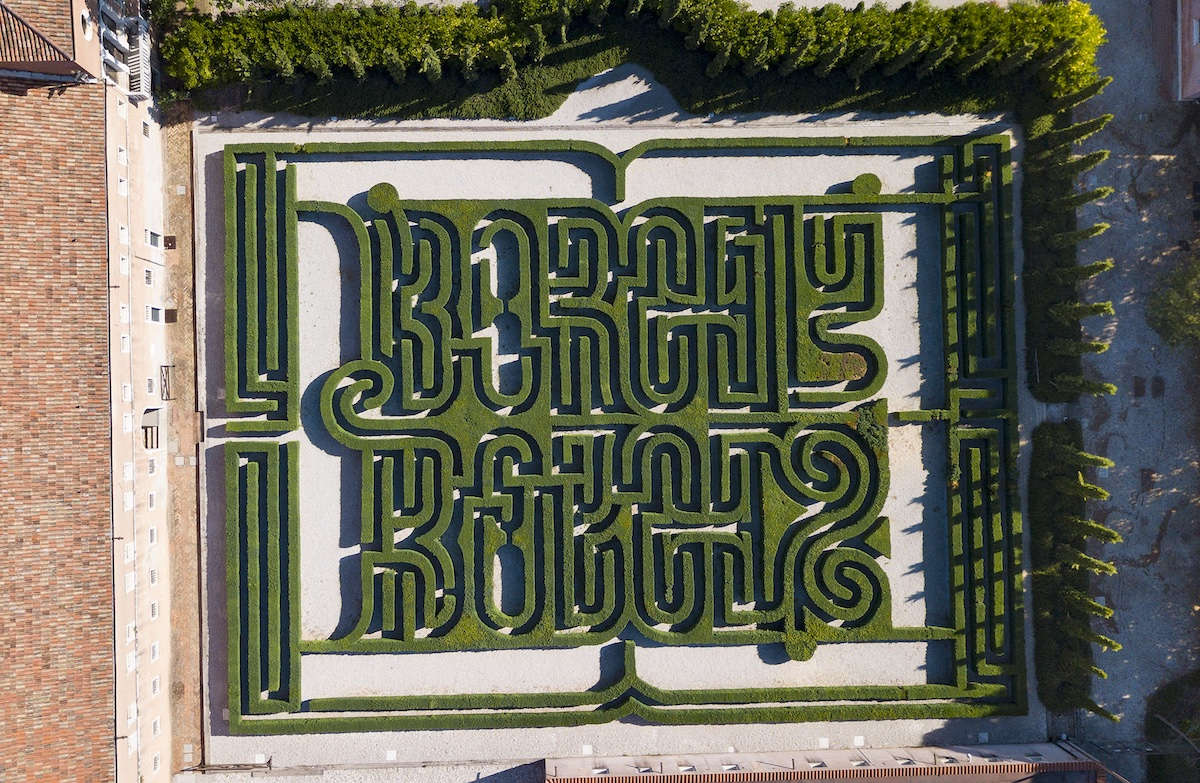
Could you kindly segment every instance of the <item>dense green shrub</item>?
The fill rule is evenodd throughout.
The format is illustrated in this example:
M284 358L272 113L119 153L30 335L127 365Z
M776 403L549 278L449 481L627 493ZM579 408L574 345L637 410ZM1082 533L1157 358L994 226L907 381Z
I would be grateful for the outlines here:
M1085 517L1087 499L1108 497L1104 490L1088 482L1080 471L1081 466L1111 466L1108 459L1082 451L1082 430L1077 420L1064 423L1043 423L1034 432L1029 484L1029 515L1034 603L1035 657L1039 697L1047 708L1060 713L1084 708L1115 720L1114 716L1095 703L1090 696L1091 675L1106 676L1093 662L1092 644L1113 650L1121 648L1116 641L1092 629L1092 618L1111 619L1112 611L1090 597L1089 574L1106 575L1116 572L1112 564L1085 552L1089 540L1115 544L1122 539L1116 531Z
M1150 325L1170 344L1200 348L1200 255L1193 254L1183 260L1177 268L1169 273L1150 300L1147 315Z

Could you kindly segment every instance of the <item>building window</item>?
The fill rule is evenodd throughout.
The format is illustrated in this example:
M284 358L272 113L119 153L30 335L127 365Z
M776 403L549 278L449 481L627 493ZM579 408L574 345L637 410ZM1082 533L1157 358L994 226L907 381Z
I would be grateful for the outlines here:
M155 390L155 381L153 377L147 377L146 382L146 387L147 393L153 395Z
M160 719L157 717L152 720L151 729L151 735L157 737L161 732L161 724ZM157 760L157 753L155 757Z
M155 753L152 758L152 771L155 772L159 771L160 765L160 753Z
M125 578L125 589L127 593L135 591L136 585L136 572L131 571L126 573Z
M129 323L130 319L129 310L128 306L125 304L121 304L119 307L119 319L120 323Z
M126 667L127 673L133 673L136 669L136 652L130 652L126 654Z
M127 105L123 99L117 98L117 113L119 117L124 118L127 116Z
M158 570L153 568L149 569L149 580L151 585L154 585L158 583Z
M151 644L150 649L150 659L153 663L159 659L160 649L159 642L156 641Z
M123 432L130 433L133 431L133 419L132 414L127 413L122 416Z
M163 312L162 308L155 307L147 305L145 308L145 314L147 322L161 323L163 319Z
M128 228L124 225L119 225L118 230L118 238L121 245L129 245L129 233Z
M1200 46L1200 19L1194 18L1192 21L1192 36L1193 46Z
M137 708L136 703L130 703L127 707L127 725L132 725L137 719Z
M161 681L159 676L155 676L151 681L151 695L156 696L160 693L161 689Z
M128 564L134 562L136 558L136 546L135 542L127 541L124 547L124 562Z
M133 398L131 385L123 382L121 390L121 397L124 402L131 402Z
M120 165L127 165L128 161L128 157L126 148L122 146L118 146L117 151L117 160Z
M135 640L136 634L136 626L134 622L129 622L126 627L126 642L131 643Z
M128 737L128 755L132 756L136 753L138 745L138 736L136 732L130 734Z
M132 511L134 507L135 503L134 493L131 491L126 491L123 498L125 511Z
M120 337L120 349L122 353L130 353L130 337L126 334L122 334Z
M156 601L152 601L149 608L150 618L152 620L158 619L159 615L159 603Z
M125 462L123 465L123 476L125 481L132 481L134 478L134 462Z
M156 493L152 491L148 493L148 509L153 511L156 507ZM155 573L152 569L151 574L151 584L154 584L156 580L153 578Z
M149 138L151 129L149 123L143 120L142 125L142 131L144 137Z
M144 270L144 281L147 286L152 286L154 282L154 274L152 269L148 268Z
M118 195L125 197L128 196L128 180L123 177L118 177L117 187Z
M157 249L162 246L162 234L145 229L145 238L146 244Z
M150 526L148 533L148 540L150 545L155 545L157 542L157 528L154 526Z
M157 467L155 458L149 457L147 463L147 471L148 475L155 475L157 472ZM151 539L151 543L154 543L153 539L154 537L152 534Z
M119 259L119 265L120 273L127 276L130 272L130 265L128 256L122 254Z

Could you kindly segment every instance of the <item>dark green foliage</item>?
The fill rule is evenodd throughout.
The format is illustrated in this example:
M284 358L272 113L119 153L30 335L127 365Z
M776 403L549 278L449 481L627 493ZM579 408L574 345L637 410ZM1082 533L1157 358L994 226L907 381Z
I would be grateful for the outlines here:
M942 42L933 46L929 51L916 70L915 75L918 80L927 78L940 68L948 61L956 49L958 42L956 37L952 35Z
M826 51L818 58L814 67L814 74L820 78L824 78L828 76L845 55L847 47L847 43L843 40L840 44Z
M1144 737L1161 751L1146 756L1147 783L1172 783L1194 780L1197 772L1195 752L1178 736L1180 732L1192 742L1200 746L1200 669L1168 682L1152 694L1146 703ZM1171 752L1160 752L1169 748Z
M994 40L979 47L956 65L955 72L959 79L964 80L973 73L994 59L994 54L1000 47L999 42Z
M1113 114L1105 114L1100 116L1073 124L1046 134L1038 140L1039 147L1050 148L1064 144L1076 144L1102 130L1113 118Z
M1110 346L1108 342L1085 340L1070 340L1059 338L1049 340L1046 344L1047 349L1052 352L1063 355L1073 355L1096 354L1102 353L1108 350Z
M1032 44L1026 44L1017 47L997 64L996 69L997 75L1006 76L1014 73L1025 67L1031 60L1037 48Z
M1112 612L1090 598L1089 574L1113 573L1112 564L1086 554L1088 539L1114 543L1120 539L1118 533L1085 518L1086 496L1096 494L1093 490L1073 491L1072 486L1088 485L1072 463L1082 454L1082 429L1076 420L1065 423L1043 423L1034 432L1029 484L1029 521L1031 534L1034 600L1035 654L1039 697L1048 709L1061 713L1083 708L1114 719L1114 715L1098 707L1090 696L1091 675L1101 672L1093 663L1093 643L1109 649L1119 649L1118 643L1092 629L1093 616L1108 619Z
M1116 393L1117 387L1113 384L1106 382L1089 379L1079 375L1059 374L1054 376L1049 382L1051 386L1069 398L1073 399L1081 395L1096 396L1108 396Z
M532 26L532 36L530 52L530 58L533 63L540 63L544 60L548 47L548 42L542 27L539 23Z
M1147 319L1151 326L1171 345L1200 348L1200 255L1190 254L1182 259L1177 267L1167 275L1150 299L1147 311Z
M347 46L344 55L347 68L355 79L360 81L365 78L366 71L362 62L353 46Z
M623 580L623 569L642 568L641 585L656 585L654 557L633 556L637 510L619 514L600 537L550 552L572 515L535 502L506 534L494 514L448 514L433 533L422 527L419 510L480 501L468 464L450 455L477 453L485 466L516 459L502 471L528 486L585 487L591 483L573 469L559 473L533 455L550 453L544 409L482 383L477 397L427 380L429 416L415 415L394 368L398 335L419 311L439 319L441 335L464 334L501 313L496 297L459 280L460 251L423 253L423 273L396 285L394 250L414 245L410 214L434 215L450 236L466 236L485 219L482 247L500 230L516 236L522 270L534 264L529 236L555 236L543 227L558 200L403 201L386 181L370 188L363 206L295 199L296 160L313 155L503 151L508 153L589 154L613 166L613 194L572 204L573 221L632 250L628 263L645 270L650 250L629 236L650 201L610 214L604 205L624 200L624 171L641 155L714 148L709 138L649 141L621 155L581 141L230 145L226 149L226 382L231 432L297 430L294 311L297 252L294 239L298 220L341 221L357 254L364 284L359 319L361 358L348 360L326 377L318 406L327 433L362 459L361 617L354 629L336 638L300 639L296 621L286 635L278 616L294 608L284 576L293 524L295 443L233 441L226 451L230 729L235 733L575 725L632 716L661 723L988 716L1024 711L1020 583L1021 526L1014 474L1018 439L1013 409L912 411L904 420L944 422L951 464L950 540L970 540L969 531L986 529L999 560L985 581L980 554L963 556L965 605L987 609L955 620L955 627L893 627L889 592L875 559L890 555L889 520L879 515L888 485L888 411L885 399L837 411L824 403L869 400L882 387L885 358L878 343L840 328L878 316L882 303L872 288L841 283L883 277L883 219L879 212L845 213L845 194L762 198L752 206L784 222L754 227L734 209L729 229L806 238L764 272L791 293L782 319L759 297L748 313L757 321L804 325L773 375L795 372L799 386L785 399L736 399L764 422L762 450L817 482L774 474L761 514L790 524L809 513L830 516L812 520L813 546L790 550L818 560L775 570L774 599L758 595L739 618L691 611L686 602L719 600L697 584L720 586L714 558L691 556L672 590L688 600L677 610L630 600L625 594L659 593ZM984 649L960 650L955 684L737 689L698 692L658 690L638 678L630 640L619 679L581 692L318 698L301 703L295 654L565 647L609 642L626 626L660 644L780 644L795 659L811 656L820 642L919 639L952 642L980 635L995 640ZM999 202L992 236L981 237L951 221L942 226L960 252L942 259L948 300L957 301L958 275L968 284L991 267L1011 277L1012 253L991 257L982 249L1009 233L1012 192L1007 135L957 140L941 158L942 169L973 148L980 191L888 194L878 176L863 172L850 185L858 204L886 207L925 198L977 217ZM703 452L672 447L677 441L708 442L713 414L705 404L664 412L636 401L616 378L632 374L620 362L643 351L593 352L599 380L549 359L561 353L549 345L537 363L559 378L538 396L569 388L583 411L594 410L585 400L613 395L673 453L693 488L712 484ZM1013 356L1012 333L997 322L1012 307L1012 285L1003 285L992 300L944 314L948 398L977 396L958 370L977 371L984 342L998 342ZM507 541L528 553L524 603L536 624L491 606L491 585L447 574L489 574L496 550ZM707 525L749 518L750 493L739 491L741 507L690 509L689 490L664 474L670 517ZM618 346L646 339L623 296L576 299L604 316L578 324L612 324ZM556 596L562 573L576 573L614 603L565 600L566 618L530 596ZM924 147L929 139L788 139L794 147ZM694 237L723 201L682 199L672 209ZM536 304L526 282L503 306L525 329L534 329ZM572 440L571 449L600 448L629 427L626 414L594 413L614 434ZM1016 369L1009 363L986 370L1005 400L1015 400ZM393 497L423 466L443 479L421 478L416 501ZM608 498L625 509L657 490L648 483ZM751 557L738 536L716 533L731 558ZM828 603L829 584L849 573L856 589ZM795 409L810 407L802 427L781 438L771 428L795 423ZM730 147L779 149L779 140L724 140ZM604 265L611 242L597 241L591 262ZM599 546L621 553L586 570ZM1003 683L974 675L983 666L1000 667ZM821 618L800 613L795 596L820 607ZM750 276L740 275L734 294L748 297ZM521 389L531 389L532 367L522 367ZM540 495L547 501L579 496L573 491ZM444 291L450 299L436 309L425 306ZM388 711L349 719L334 713ZM828 384L844 380L863 381L842 390ZM810 513L802 496L824 501ZM719 362L748 354L744 344ZM444 545L457 540L458 564ZM249 716L288 712L267 722ZM834 215L804 212L834 206ZM262 595L281 598L264 608Z
M729 61L729 50L723 49L714 56L706 67L704 72L707 77L711 78L715 78L723 72Z
M876 47L868 47L855 56L848 65L846 71L848 76L854 83L857 88L864 74L876 64L880 57L880 50Z
M395 49L390 47L384 51L384 64L387 72L394 84L398 85L403 84L406 79L406 64Z
M1101 200L1112 194L1114 188L1107 186L1101 186L1090 190L1074 193L1064 196L1054 202L1051 206L1057 210L1073 210L1093 201ZM1111 259L1108 267L1111 268Z
M1049 312L1051 317L1065 324L1072 324L1084 318L1098 316L1110 316L1114 314L1112 303L1108 301L1085 303L1074 301L1058 302L1051 306Z
M920 38L915 41L900 54L890 60L882 70L884 76L889 77L912 65L925 53L929 46L929 38Z
M427 44L422 48L420 59L419 71L431 83L437 83L442 77L442 63L440 58L435 49L431 46Z
M333 80L333 74L327 60L316 49L312 49L305 54L302 64L305 70L316 79L318 84L326 84Z

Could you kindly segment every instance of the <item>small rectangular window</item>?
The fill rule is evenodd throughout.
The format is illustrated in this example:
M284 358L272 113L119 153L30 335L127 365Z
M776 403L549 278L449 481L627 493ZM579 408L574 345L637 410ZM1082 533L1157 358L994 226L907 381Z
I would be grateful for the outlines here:
M154 394L155 388L155 381L153 377L147 377L146 382L146 389L148 394Z
M118 230L118 238L121 245L129 245L129 233L128 228L124 225L119 225Z
M135 640L136 634L136 627L135 623L131 622L126 625L126 642L131 643Z
M151 526L148 531L148 541L150 545L155 545L157 542L157 529L155 526Z
M124 118L127 116L127 105L123 99L117 98L117 113L119 117Z
M133 419L132 414L126 413L122 415L123 432L128 433L133 432Z
M160 754L155 753L152 758L152 771L155 772L159 771L160 767Z
M1193 46L1200 46L1200 18L1194 18L1192 21L1192 36Z
M155 307L147 305L145 309L146 322L161 323L163 319L163 313L162 308Z
M158 570L153 568L149 570L149 580L151 585L154 585L158 583ZM153 493L150 494L153 495Z
M149 138L150 134L151 128L148 122L142 121L142 131L144 137Z
M157 620L159 616L160 609L159 608L159 603L156 601L152 601L149 608L150 620Z
M136 668L136 652L129 652L126 656L126 667L127 673L132 673Z
M156 507L156 493L152 491L148 493L148 509L153 511ZM153 584L157 581L154 577L155 571L151 570L151 584Z
M137 579L135 571L126 572L125 579L125 589L127 593L135 591Z
M152 286L154 282L154 274L152 269L148 268L144 270L144 281L146 286Z
M127 725L132 725L137 719L137 707L135 702L131 702L127 707Z
M128 564L134 562L136 558L136 546L135 542L127 541L124 547L124 562Z
M124 503L123 503L125 511L131 511L134 509L135 501L135 497L133 491L125 491L123 499Z
M153 662L158 660L160 656L160 649L159 642L156 641L151 643L150 650L150 660Z
M128 180L123 177L118 177L117 187L118 195L123 196L128 196L129 189L128 186Z
M151 731L152 736L158 737L161 732L161 724L160 719L156 717L152 720ZM158 759L158 754L155 754L155 759Z
M122 275L128 275L130 272L130 266L128 256L122 255L119 258L119 270Z
M156 232L146 229L145 234L146 235L145 240L147 245L157 248L162 246L162 235Z
M122 334L120 337L120 349L122 353L130 353L130 336L126 334Z
M123 146L118 146L117 151L117 160L120 165L127 165L128 161L127 149Z
M132 481L134 478L134 462L125 462L123 465L123 476L125 481Z
M121 397L124 402L131 402L133 398L131 385L123 382L121 390Z
M151 680L151 695L155 696L159 694L161 689L161 684L160 677L156 676Z

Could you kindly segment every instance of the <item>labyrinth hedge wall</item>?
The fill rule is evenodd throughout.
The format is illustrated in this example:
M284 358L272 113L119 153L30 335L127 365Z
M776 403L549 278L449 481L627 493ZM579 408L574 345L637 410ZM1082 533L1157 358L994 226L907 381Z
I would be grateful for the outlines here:
M233 432L284 433L297 429L297 231L300 220L341 226L360 270L358 358L337 367L322 384L319 412L327 432L361 459L360 617L354 627L336 638L306 639L299 628L296 443L235 439L226 446L231 729L240 733L587 724L633 715L664 724L987 716L1025 711L1020 507L1017 501L1011 166L1008 135L951 138L681 139L645 142L622 154L579 141L230 145L225 152L227 394ZM620 638L624 652L620 671L581 692L299 698L300 656L595 646ZM311 156L419 153L449 156L485 152L514 156L587 154L613 168L609 199L405 201L387 181L369 189L364 207L296 198L296 164ZM654 198L614 213L608 204L624 200L625 168L642 156L699 150L789 154L824 147L846 152L929 149L941 169L932 191L881 193L880 177L864 171L840 194L757 198ZM927 684L666 690L641 678L632 633L660 645L781 645L792 659L811 658L819 644L929 641L953 648L951 680ZM882 346L842 328L875 317L882 307L883 211L935 209L940 233L945 408L891 411L878 395L888 368ZM890 554L890 521L879 514L889 485L889 425L945 422L952 625L894 626L888 582L878 561ZM490 326L516 330L520 373L495 381L490 338L472 337ZM506 555L522 569L518 592L496 597L492 564ZM512 267L495 293L486 283L500 262Z

